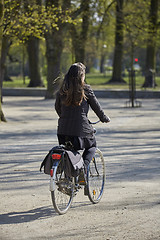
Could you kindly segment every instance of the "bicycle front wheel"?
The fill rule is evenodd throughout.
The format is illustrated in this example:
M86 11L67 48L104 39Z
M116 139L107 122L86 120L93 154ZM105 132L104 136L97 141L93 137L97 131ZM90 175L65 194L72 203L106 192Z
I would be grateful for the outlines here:
M102 197L103 191L104 191L105 177L105 165L103 156L102 152L98 149L96 149L95 157L92 160L88 168L87 175L87 182L86 189L87 187L88 196L91 202L95 204L99 202Z
M52 191L51 192L51 196L53 205L57 213L61 215L66 213L70 207L73 199L73 183L72 179L67 179L65 176L64 171L60 171L59 166L56 171L55 178L54 190Z

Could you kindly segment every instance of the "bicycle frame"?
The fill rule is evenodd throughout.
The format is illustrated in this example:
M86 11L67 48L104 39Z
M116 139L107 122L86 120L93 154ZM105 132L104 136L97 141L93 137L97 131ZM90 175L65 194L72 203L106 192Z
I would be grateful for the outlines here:
M50 172L50 185L49 189L50 191L54 191L55 189L55 181L57 168L60 160L56 160L58 161L55 161Z

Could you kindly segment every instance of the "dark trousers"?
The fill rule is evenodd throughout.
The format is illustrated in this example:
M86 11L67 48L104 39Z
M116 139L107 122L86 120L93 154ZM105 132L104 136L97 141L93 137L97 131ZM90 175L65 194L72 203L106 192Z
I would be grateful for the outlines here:
M83 154L82 155L84 162L84 163L86 170L90 162L94 156L95 155L96 147L91 147L89 148L84 150Z
M68 143L69 141L71 142L73 146L76 151L85 149L82 155L84 162L85 168L87 168L90 162L94 156L95 155L96 147L96 142L95 137L91 139L87 138L83 138L75 136L68 136L57 134L59 143L65 145L67 141Z

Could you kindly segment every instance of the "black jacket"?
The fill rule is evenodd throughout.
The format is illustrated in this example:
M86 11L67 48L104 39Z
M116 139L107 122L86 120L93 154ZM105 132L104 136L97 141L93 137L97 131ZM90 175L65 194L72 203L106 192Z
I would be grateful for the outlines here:
M58 126L58 134L66 135L71 136L75 136L88 138L92 138L93 136L93 128L91 124L90 124L87 116L89 109L89 105L98 117L102 122L108 122L108 118L104 113L93 91L90 87L89 85L85 85L85 94L87 98L87 100L83 100L80 106L65 106L62 102L62 97L59 93L58 91L55 104L55 109L58 115L59 115Z

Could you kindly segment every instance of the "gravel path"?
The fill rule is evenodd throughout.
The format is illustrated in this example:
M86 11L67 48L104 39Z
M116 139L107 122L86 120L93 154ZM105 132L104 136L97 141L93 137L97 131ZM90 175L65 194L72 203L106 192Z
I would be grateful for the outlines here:
M99 148L103 151L106 164L106 183L103 198L99 204L93 205L81 190L75 198L71 208L65 215L60 216L55 213L51 201L48 176L39 172L40 164L50 148L57 144L56 134L57 120L57 116L54 110L54 100L45 100L41 97L4 97L3 110L8 121L9 122L0 124L0 137L1 141L0 150L0 197L1 201L0 208L0 240L46 240L50 239L77 240L81 239L100 240L160 240L160 101L157 99L142 100L142 108L125 108L125 99L99 99L106 113L111 119L111 123L107 124L100 123L96 125L97 131L97 141ZM94 113L90 112L90 119L93 121L97 119Z

